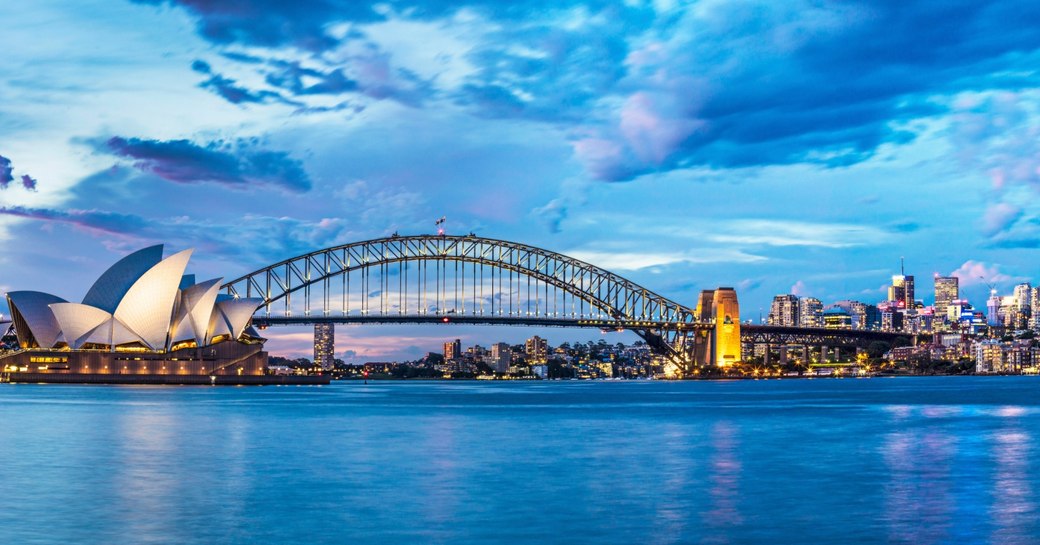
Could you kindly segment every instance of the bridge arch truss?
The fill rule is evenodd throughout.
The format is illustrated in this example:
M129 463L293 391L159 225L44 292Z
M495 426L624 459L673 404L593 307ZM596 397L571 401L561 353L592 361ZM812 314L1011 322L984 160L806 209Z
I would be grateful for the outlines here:
M254 318L259 323L278 324L328 322L414 322L453 321L471 323L576 326L634 330L654 349L686 370L692 365L689 342L693 332L710 326L697 320L694 311L624 278L589 263L551 251L518 243L473 236L419 235L382 238L338 246L294 257L234 279L221 287L224 292L237 297L260 297L264 301Z

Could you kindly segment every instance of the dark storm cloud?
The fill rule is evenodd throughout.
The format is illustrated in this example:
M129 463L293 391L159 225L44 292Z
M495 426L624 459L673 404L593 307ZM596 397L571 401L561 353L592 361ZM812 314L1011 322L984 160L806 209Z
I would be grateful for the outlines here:
M37 192L37 180L33 178L27 174L21 176L21 180L23 188L29 191Z
M904 144L917 136L903 122L947 112L946 98L961 92L1036 87L1040 78L1034 68L1040 60L1040 4L1024 0L993 3L962 0L881 2L740 1L698 4L667 10L608 2L355 2L327 0L287 3L272 0L246 3L193 0L155 1L184 7L198 20L200 34L217 44L295 48L312 53L314 60L346 41L365 40L365 24L392 18L445 21L465 9L490 23L483 34L475 35L467 59L474 68L462 84L447 90L412 77L374 44L374 54L318 70L290 64L266 69L267 82L276 90L251 91L215 73L203 84L233 103L274 101L276 96L353 93L419 106L432 96L448 97L478 116L526 119L558 124L573 136L575 154L595 178L620 182L646 173L695 166L720 168L801 163L840 167L870 159L883 144ZM339 22L352 24L344 39L333 38L327 30ZM258 64L251 56L238 62Z
M120 235L139 232L145 229L148 225L147 221L137 216L96 210L59 210L14 206L12 207L0 207L0 215L5 215L52 222L66 223L86 230Z
M255 103L260 104L272 102L278 102L300 106L301 104L290 101L277 92L266 90L253 91L240 85L234 80L213 72L209 64L201 60L197 60L192 63L192 69L197 72L211 76L199 84L200 88L212 91L232 104Z
M258 149L256 142L245 140L230 142L215 141L200 146L188 140L175 140L165 141L134 138L115 137L95 144L97 151L130 160L137 169L176 183L189 183L211 182L237 188L245 188L257 185L272 185L296 192L308 191L311 187L311 182L300 161L291 158L287 152Z
M13 174L13 166L11 160L0 155L0 189L6 189L14 179Z

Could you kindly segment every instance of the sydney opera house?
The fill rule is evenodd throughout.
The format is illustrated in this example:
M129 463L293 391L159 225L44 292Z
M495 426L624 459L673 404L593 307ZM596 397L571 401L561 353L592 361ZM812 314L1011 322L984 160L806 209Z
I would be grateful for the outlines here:
M221 278L196 283L194 275L184 273L193 250L185 250L164 258L162 244L136 251L117 262L96 280L79 304L47 293L32 291L15 291L6 294L18 346L14 352L0 357L0 366L6 379L15 382L75 382L185 384L247 384L320 382L320 377L278 377L266 375L268 354L263 349L264 340L250 324L252 316L263 300L238 298L220 293Z

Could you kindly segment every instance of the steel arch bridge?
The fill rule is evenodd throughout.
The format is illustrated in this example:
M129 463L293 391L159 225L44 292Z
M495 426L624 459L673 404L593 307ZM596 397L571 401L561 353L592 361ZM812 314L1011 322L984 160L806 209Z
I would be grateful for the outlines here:
M583 261L529 245L475 236L419 235L382 238L333 247L298 256L258 270L224 284L221 290L235 297L262 297L263 303L253 318L259 326L322 323L413 323L438 322L585 327L634 331L657 353L671 360L682 372L689 372L696 363L695 345L704 345L714 329L713 319L655 293L620 276Z

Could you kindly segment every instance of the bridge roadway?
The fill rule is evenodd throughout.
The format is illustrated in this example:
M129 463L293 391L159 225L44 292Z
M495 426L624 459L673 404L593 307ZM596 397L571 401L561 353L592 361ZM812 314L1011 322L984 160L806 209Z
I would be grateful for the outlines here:
M604 330L682 330L687 331L712 329L712 324L691 324L644 321L620 321L586 319L449 314L443 314L406 316L380 315L279 317L275 316L254 316L254 324L261 328L272 326L301 325L311 325L317 323L356 324L428 324L433 323L450 324L532 326L578 328L594 328ZM863 348L876 341L892 343L901 337L913 341L917 339L902 333L862 330L846 330L741 324L741 341L745 344L764 344L774 346L799 345L848 348L855 347Z

